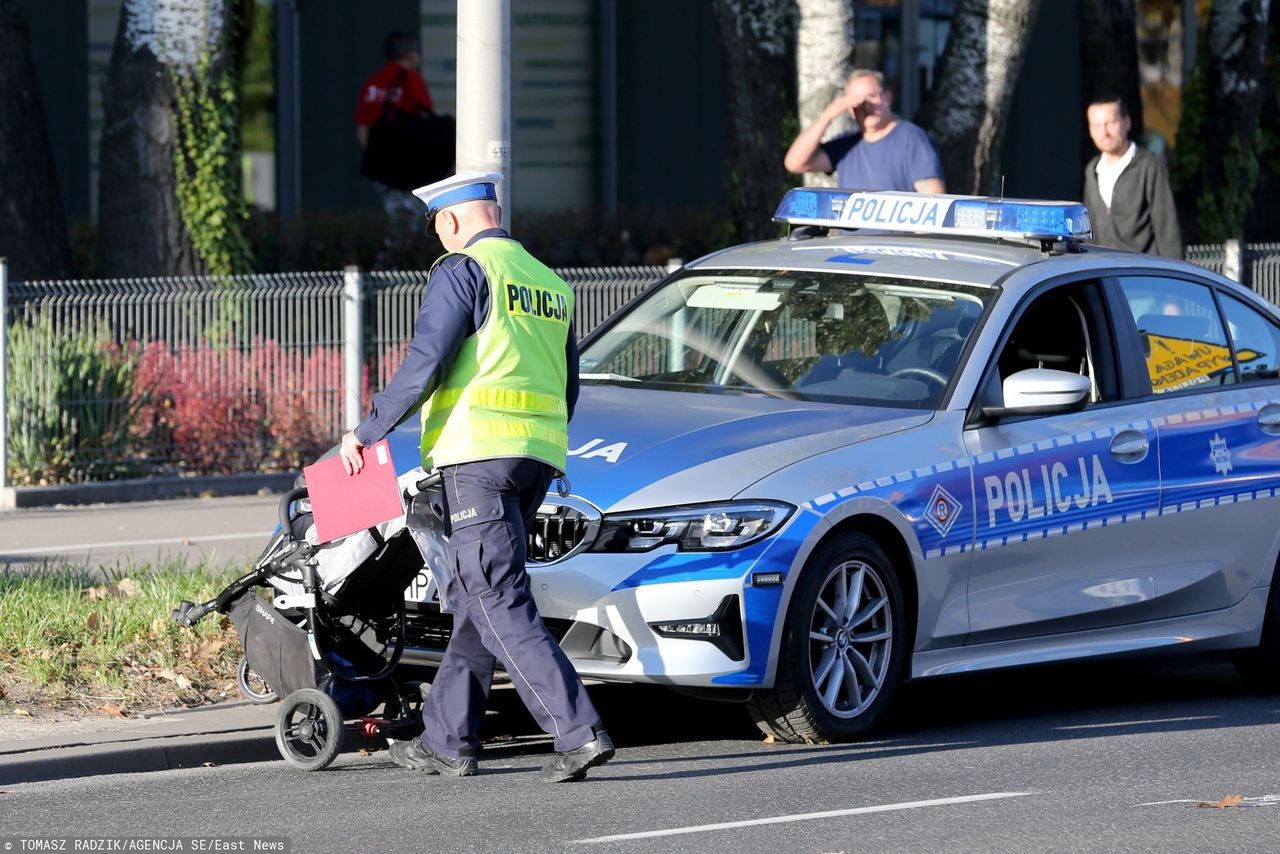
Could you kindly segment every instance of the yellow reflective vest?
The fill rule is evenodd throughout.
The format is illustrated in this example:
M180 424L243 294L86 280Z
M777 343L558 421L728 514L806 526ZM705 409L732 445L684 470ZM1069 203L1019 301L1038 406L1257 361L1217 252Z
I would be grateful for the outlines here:
M489 312L480 329L463 343L451 371L422 407L422 454L425 468L503 457L532 457L564 472L567 446L566 347L575 296L567 284L514 240L504 238L485 238L460 251L480 264L490 288Z

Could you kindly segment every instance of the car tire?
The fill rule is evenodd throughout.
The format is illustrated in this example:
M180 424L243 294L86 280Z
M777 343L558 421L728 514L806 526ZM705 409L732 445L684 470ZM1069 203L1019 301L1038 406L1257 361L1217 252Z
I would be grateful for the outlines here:
M1280 578L1273 578L1267 605L1259 647L1232 651L1231 657L1238 673L1252 690L1265 694L1280 694L1280 596L1277 592L1277 582Z
M774 688L755 691L746 705L762 731L778 740L795 743L825 743L853 740L875 725L891 701L902 672L909 637L900 585L895 571L883 549L868 535L852 531L839 534L820 545L806 565L792 595L783 634ZM850 592L857 597L852 609L840 602L849 602Z

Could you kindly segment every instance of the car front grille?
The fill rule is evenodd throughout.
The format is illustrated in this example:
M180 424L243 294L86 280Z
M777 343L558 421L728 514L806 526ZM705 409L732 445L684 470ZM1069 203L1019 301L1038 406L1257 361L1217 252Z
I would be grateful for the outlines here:
M527 531L526 559L529 564L549 563L567 556L585 545L594 532L596 526L586 514L572 506L546 504L540 507L534 522Z
M451 637L453 628L453 615L442 613L435 605L415 606L411 605L406 614L405 639L406 647L443 652ZM554 618L544 618L543 622L558 643L565 635L574 621Z

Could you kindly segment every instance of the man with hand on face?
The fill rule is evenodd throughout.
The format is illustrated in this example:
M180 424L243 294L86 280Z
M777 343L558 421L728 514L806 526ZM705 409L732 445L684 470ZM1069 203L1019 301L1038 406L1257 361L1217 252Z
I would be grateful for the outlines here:
M883 190L944 193L942 166L934 145L922 128L894 115L891 110L892 92L885 89L883 74L860 68L851 74L843 92L824 109L816 121L804 130L791 145L784 159L785 168L794 173L815 172L837 172L837 185L842 188L876 191ZM847 112L860 130L832 138L825 143L821 141L831 123Z
M1131 121L1121 98L1108 96L1094 101L1086 108L1090 137L1100 153L1089 162L1084 171L1084 200L1089 212L1095 243L1144 253L1176 258L1183 258L1183 246L1167 169L1161 159L1128 139Z
M526 528L567 459L567 424L578 396L578 355L572 327L574 296L568 285L503 231L494 187L503 177L497 173L462 173L413 192L427 207L428 224L448 252L433 266L408 353L383 392L374 396L371 414L342 439L340 453L349 474L363 468L362 449L377 441L421 404L423 466L443 474L448 554L455 571L444 594L454 608L453 632L423 709L423 737L393 744L389 752L397 765L431 774L469 776L477 772L478 731L484 715L496 662L500 659L524 703L543 730L554 737L555 752L538 774L543 782L575 781L614 756L614 747L575 670L538 615L525 566Z

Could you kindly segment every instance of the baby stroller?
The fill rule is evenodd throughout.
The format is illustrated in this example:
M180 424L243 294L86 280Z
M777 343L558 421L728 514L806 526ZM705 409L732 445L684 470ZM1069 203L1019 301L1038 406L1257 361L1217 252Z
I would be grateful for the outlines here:
M425 567L420 544L434 564L443 551L442 505L439 473L426 477L420 469L401 478L401 487L415 512L412 536L405 517L330 544L316 545L305 485L284 495L279 505L280 525L251 572L235 580L214 599L200 604L182 601L172 615L179 624L191 626L212 611L229 615L238 630L245 653L237 679L245 689L249 670L265 681L245 693L258 703L276 694L284 698L276 720L275 739L283 759L300 770L321 770L332 762L349 736L406 739L421 735L421 706L429 685L416 682L399 683L395 677L405 645L405 591ZM256 586L274 588L270 603L255 591ZM368 716L380 704L382 717Z

